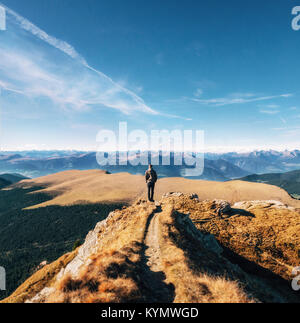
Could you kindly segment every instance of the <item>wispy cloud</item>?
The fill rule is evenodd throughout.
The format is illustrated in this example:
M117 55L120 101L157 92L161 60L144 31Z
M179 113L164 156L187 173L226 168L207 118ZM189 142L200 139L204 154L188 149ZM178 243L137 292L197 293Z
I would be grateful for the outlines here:
M233 93L229 96L232 98L251 98L257 96L253 93L249 92L242 93L244 92L237 92Z
M221 98L203 99L191 98L192 101L202 104L216 106L221 106L237 104L243 104L255 102L264 101L283 98L288 98L294 95L292 94L284 94L269 96L256 96L253 94L246 93L248 94L239 94L239 96L236 94Z
M281 107L279 105L273 104L269 104L267 105L260 105L259 107L263 108L272 109L278 109Z
M84 58L68 43L49 35L38 27L9 8L3 5L6 9L8 26L7 31L1 34L0 45L0 87L4 90L24 95L31 98L44 97L51 99L54 103L64 107L70 107L78 109L85 109L90 106L99 105L118 110L125 114L130 114L136 111L153 115L163 115L146 104L142 98L132 91L115 82L105 74L90 66ZM181 117L168 115L170 117Z
M300 134L300 127L293 127L295 128L290 128L284 131L283 135L287 137L292 137L299 136Z
M281 111L275 110L260 110L260 113L264 114L275 115L273 114L277 114Z
M257 106L261 108L259 112L263 114L275 115L276 114L280 113L280 105L276 104L267 104L263 105L259 105ZM286 123L286 120L281 117L279 117L283 123ZM282 96L285 97L287 96Z
M14 18L16 23L23 29L29 32L35 36L51 45L56 48L62 51L71 57L78 60L87 65L87 64L83 57L81 57L71 45L66 42L49 35L45 32L33 24L28 20L18 14L9 8L0 3L2 7L6 9L7 14Z
M280 120L281 120L283 124L287 124L287 122L285 118L281 117L280 116Z
M272 128L271 130L277 131L281 133L281 136L289 137L293 137L298 136L300 135L300 128L299 126L291 127L286 126L282 127ZM286 125L286 122L285 123Z
M194 96L198 98L202 96L204 92L203 91L201 88L200 88L196 89L196 91L194 92Z

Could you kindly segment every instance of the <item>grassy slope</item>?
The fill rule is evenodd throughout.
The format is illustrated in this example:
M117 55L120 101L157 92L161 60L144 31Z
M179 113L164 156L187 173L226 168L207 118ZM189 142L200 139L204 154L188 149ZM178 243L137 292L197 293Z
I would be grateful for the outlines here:
M87 171L69 171L51 175L32 180L23 181L16 185L22 187L44 186L47 187L39 192L53 195L53 199L34 206L32 207L55 205L59 205L63 206L81 202L94 203L112 202L117 203L121 202L129 203L146 194L146 187L144 177L125 173L113 174L109 175L102 171L96 170L89 170ZM159 200L164 193L179 191L185 193L197 193L201 200L218 198L233 202L248 200L277 200L295 207L300 207L300 202L293 199L289 196L287 192L275 186L241 181L220 182L216 182L196 180L190 180L182 178L164 178L159 180L156 186L156 199Z
M5 234L0 242L1 254L5 256L0 261L11 261L6 264L15 270L14 275L20 278L12 283L15 285L25 279L29 272L43 260L53 260L65 252L70 250L72 243L79 238L83 238L87 232L99 221L103 218L103 214L96 214L100 208L96 203L106 203L110 202L112 209L116 207L115 203L128 203L136 197L145 194L145 185L143 177L124 174L108 175L100 171L69 171L33 180L27 180L15 185L13 191L0 191L0 219L5 224L0 232ZM187 180L181 178L161 179L157 187L157 197L168 191L182 191L188 193L194 192L198 193L201 200L207 199L222 198L234 202L244 200L278 200L299 207L299 202L291 199L285 191L274 186L236 181L221 183ZM133 242L141 239L136 237L136 231L143 233L143 227L140 223L133 226L128 224L135 223L132 219L136 219L135 213L128 220L123 228L119 238L115 241L115 234L111 236L108 244L110 249L114 248L117 253L133 239ZM140 253L140 245L132 244L133 259ZM20 268L15 265L21 259L25 261ZM117 257L126 258L126 247L123 255ZM11 239L16 232L18 239ZM120 223L116 222L116 227L119 231ZM147 212L142 221L147 221ZM32 253L36 261L32 263ZM47 207L37 209L38 205ZM18 225L14 227L15 218ZM121 212L119 217L124 218ZM25 211L21 208L28 207ZM26 266L28 261L31 266ZM109 210L105 210L106 216ZM23 248L23 244L29 247ZM1 246L7 245L6 249ZM7 202L10 207L5 206ZM111 230L115 232L113 226ZM21 276L25 272L25 277ZM10 247L14 249L13 253Z
M74 277L67 272L56 280L52 280L50 285L53 289L40 300L44 302L94 302L98 303L115 302L194 302L199 303L240 302L299 302L299 294L291 290L288 272L291 266L299 264L295 251L299 250L299 214L291 209L275 209L270 204L254 208L254 217L244 210L234 209L229 214L217 212L218 202L208 201L200 202L187 196L172 196L162 198L161 204L155 205L141 200L129 207L115 212L97 230L97 247ZM267 218L271 220L273 232L268 225ZM20 289L21 291L29 285L30 279ZM4 301L15 301L19 295L13 297ZM30 287L28 291L30 298L33 294ZM216 243L215 236L218 240L222 248ZM41 271L38 277L44 277Z
M53 206L40 209L28 210L23 209L28 206L41 203L52 198L42 193L32 194L38 187L34 189L13 189L0 191L0 265L6 269L7 277L7 292L0 291L0 298L6 297L19 285L32 274L34 270L42 261L46 260L49 262L53 261L66 252L71 251L76 240L83 240L88 232L95 224L103 219L113 210L122 206L119 204L103 204L75 205L67 207L61 206Z
M0 189L8 186L12 184L12 182L11 182L6 179L0 177Z
M229 278L225 278L225 274L231 272L230 264L225 264L223 259L211 250L206 250L205 256L210 257L220 264L215 264L217 268L224 266L221 271L216 271L215 275L201 274L194 272L189 263L189 257L174 239L175 231L181 237L183 233L176 230L176 221L177 215L171 205L162 211L152 205L142 202L134 205L124 210L116 212L99 234L100 247L97 253L91 256L90 263L82 267L78 278L74 278L67 274L52 285L56 290L47 297L46 302L78 302L82 303L99 302L220 302L252 302L251 298L247 296L239 285L234 279L235 275L231 273ZM151 246L146 244L148 233L158 239L159 249L163 248L161 252L162 272L155 271L148 261L147 251ZM158 223L161 230L153 232L150 227L151 221L157 211L162 222ZM175 228L174 234L169 234L169 227ZM184 225L181 229L185 231Z
M6 174L1 174L0 177L1 178L6 180L12 183L16 183L22 180L28 179L29 178L19 174L12 174L8 173Z
M290 194L295 194L300 195L300 169L295 171L284 173L275 173L258 175L254 174L255 175L250 175L241 179L242 180L251 182L264 183L268 184L275 185L285 190Z

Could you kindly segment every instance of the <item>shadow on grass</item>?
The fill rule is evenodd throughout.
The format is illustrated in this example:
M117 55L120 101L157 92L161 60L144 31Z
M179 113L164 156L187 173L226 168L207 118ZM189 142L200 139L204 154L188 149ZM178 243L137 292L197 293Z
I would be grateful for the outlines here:
M37 187L33 189L16 189L8 191L0 191L0 265L6 269L7 279L7 291L0 291L0 299L7 297L34 272L38 265L43 261L52 262L67 252L72 251L75 242L79 243L83 242L88 232L93 229L98 222L105 219L110 212L123 207L125 204L89 204L66 206L52 206L30 210L24 210L24 208L50 200L52 198L42 193L28 194L41 189L41 187Z
M141 246L141 265L144 270L141 272L143 279L142 278L143 283L142 290L144 291L145 301L147 303L172 303L175 297L175 288L173 284L167 284L165 281L166 277L164 272L161 271L157 272L152 271L148 264L149 258L146 254L147 249L149 248L145 243L146 237L148 233L151 222L156 214L162 212L161 207L157 207L157 208L149 217L147 221L146 226L143 242Z
M185 252L188 262L189 267L197 274L206 273L215 277L227 277L231 280L236 280L244 287L245 291L258 301L263 302L285 302L300 303L300 295L292 290L290 283L278 275L254 262L243 257L218 242L223 250L221 258L218 254L204 246L200 245L198 241L185 230L175 221L176 227L180 234L171 236L174 243ZM202 234L206 235L207 240L216 238L212 234L196 229ZM186 215L176 212L181 217ZM238 266L242 271L236 269L235 266Z

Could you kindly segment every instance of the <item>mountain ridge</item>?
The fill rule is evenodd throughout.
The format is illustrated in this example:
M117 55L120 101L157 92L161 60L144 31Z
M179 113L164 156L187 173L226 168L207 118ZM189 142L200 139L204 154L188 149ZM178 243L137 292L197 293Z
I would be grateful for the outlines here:
M222 181L239 178L256 173L257 174L272 173L277 172L281 173L300 169L300 150L284 151L276 151L272 150L266 151L262 150L245 153L232 152L224 153L204 153L205 165L203 174L196 179L200 179ZM5 172L18 172L30 177L38 177L67 170L78 169L82 170L95 169L105 169L98 165L96 158L96 152L72 151L24 151L22 152L3 152L0 155L0 171ZM174 153L170 152L171 161L169 166L158 166L159 173L165 177L178 177L183 175L184 167L174 165ZM107 170L113 173L124 172L128 172L132 174L143 174L143 166L129 166L108 166ZM163 152L159 152L161 160Z
M131 203L136 199L146 194L146 188L144 176L125 173L112 174L99 170L88 170L82 171L76 170L72 170L46 176L35 179L23 180L12 187L19 188L45 187L32 194L37 194L41 193L50 195L51 199L40 204L31 206L31 208L35 208L56 205L61 205L61 206L86 203L118 202ZM300 202L294 199L285 191L275 186L265 184L240 181L217 182L200 180L192 180L178 177L180 178L159 178L158 185L156 185L156 196L159 198L167 192L180 190L184 193L197 193L202 200L209 199L222 199L227 200L231 203L237 202L243 200L277 200L289 205L296 207L300 207Z
M15 154L4 155L0 156L0 169L4 172L18 172L29 176L30 177L38 177L63 171L76 169L83 170L97 169L106 170L112 173L128 172L134 175L143 174L145 166L142 165L132 166L129 162L127 166L118 166L120 165L112 166L108 165L104 167L98 165L95 152L83 153L79 152L65 155L52 155L49 153L50 156L30 154L22 156L22 155ZM194 179L203 179L220 181L224 181L229 179L238 178L249 174L249 172L245 171L239 167L230 163L225 160L210 160L206 159L203 174ZM174 154L170 153L170 165L160 165L156 166L159 173L164 177L180 177L186 168L184 165L180 166L176 166L174 163ZM160 159L163 157L160 153Z
M290 217L300 216L294 209L281 204L261 202L250 202L246 205L242 203L232 207L225 201L216 200L210 201L199 201L197 194L187 195L180 193L166 193L158 203L148 203L141 198L130 206L110 213L106 220L99 222L87 236L84 244L72 253L67 254L55 263L46 266L31 277L10 296L1 302L47 303L52 302L99 303L114 302L150 302L179 303L184 302L211 303L232 302L242 303L265 302L300 302L299 294L291 292L288 281L290 267L296 264L292 247L286 247L286 242L291 236L283 235L282 222L285 216L289 218L283 223L288 226ZM242 253L244 248L235 249L235 244L222 239L221 232L212 234L207 217L213 222L218 221L219 225L225 225L228 219L235 227L240 220L253 222L254 227L268 230L264 218L270 211L274 216L273 227L281 231L283 241L276 246L277 254L266 245L256 246L271 259L277 258L279 262L263 261L252 250L251 243L246 249L251 252L250 256ZM233 259L233 251L250 264L246 268L241 260ZM288 258L282 256L279 250L287 250ZM250 230L251 238L256 239L258 233ZM292 241L298 246L300 236ZM293 225L293 232L298 232L297 226ZM244 226L238 225L239 230ZM231 253L227 252L232 247Z
M164 229L173 228L177 233L175 253L179 255L192 252L192 257L200 257L187 237L185 248L177 243L194 232L189 221L184 226L181 221L187 217L178 216L177 212L188 215L196 228L220 241L227 260L240 263L244 272L253 267L267 277L271 276L259 267L272 265L270 269L278 268L274 274L282 285L281 279L287 280L286 267L280 267L277 263L278 255L286 252L296 260L298 256L289 249L282 250L282 245L291 245L291 238L285 239L281 232L294 239L298 237L296 222L299 216L300 201L294 200L283 190L275 186L264 184L239 181L221 182L222 183L180 178L163 178L158 180L155 197L160 203L156 205L146 203L143 199L146 195L145 177L126 173L112 174L98 170L78 171L72 170L35 179L24 180L0 191L0 214L3 225L0 236L1 264L6 264L11 283L21 288L23 281L29 277L30 285L40 286L43 281L49 283L44 274L53 278L62 268L59 261L53 261L61 256L63 264L67 259L77 257L73 252L61 255L71 250L77 240L82 241L88 231L100 220L99 226L108 217L108 212L125 207L127 211L122 210L116 211L119 216L109 218L110 224L107 229L121 244L129 238L121 232L127 232L129 237L135 237L136 231L141 234L138 239L139 244L131 245L133 259L139 259L139 268L145 268L145 258L151 258L151 270L157 268L157 242L156 235L147 234L148 230L159 232L164 218L168 218L172 225L163 225ZM280 223L284 225L275 235L268 225L274 217L281 220L274 223L278 227ZM43 267L37 276L27 276L44 261L50 262L49 267ZM247 228L251 228L251 245L259 247L254 249L246 248L248 243L245 238L249 239ZM117 256L122 258L127 257L121 246L116 245ZM237 253L251 263L244 266L242 261L235 254ZM260 262L261 254L269 255L270 250L274 250L272 257L266 256ZM160 207L165 200L169 200L162 209L164 215L161 217ZM32 267L29 274L25 269L30 262ZM233 241L241 241L242 251ZM227 218L226 209L234 213ZM293 249L297 250L299 242L295 241ZM141 244L149 247L143 253ZM114 259L114 254L105 254L110 259ZM240 289L233 283L235 294ZM131 264L131 271L136 272L137 268ZM22 271L22 276L15 272L16 268ZM193 272L190 280L198 279ZM183 268L179 270L190 271L189 266ZM218 282L222 285L224 281L222 276ZM263 249L256 254L261 243ZM201 277L205 280L213 281L205 276ZM136 286L131 279L130 286ZM284 264L285 258L278 261ZM179 233L189 231L183 236ZM170 236L165 242L168 246ZM178 191L183 193L167 194ZM180 294L179 299L186 297ZM168 212L170 205L174 207ZM191 263L188 256L186 262ZM108 245L113 246L113 240ZM165 250L166 255L171 250ZM229 236L225 232L232 232ZM149 212L143 213L148 208ZM22 258L24 263L19 263Z

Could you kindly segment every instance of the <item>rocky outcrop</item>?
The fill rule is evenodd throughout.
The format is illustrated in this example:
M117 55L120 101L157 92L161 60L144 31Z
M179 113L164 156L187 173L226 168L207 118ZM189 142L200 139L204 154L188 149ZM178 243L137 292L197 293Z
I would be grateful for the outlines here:
M111 212L107 218L103 221L99 222L96 226L94 230L90 231L87 236L83 245L77 249L77 254L72 261L71 261L64 267L60 270L56 277L56 281L60 280L65 276L69 274L75 278L78 276L80 269L83 265L88 265L90 261L90 257L98 251L99 247L99 242L98 236L101 231L105 231L107 227L107 222L114 216L114 212ZM43 302L55 291L55 287L46 287L30 299L26 300L26 303L36 303Z
M266 209L270 208L285 209L293 211L295 211L295 208L281 202L272 200L260 201L262 200L258 200L254 201L246 201L238 202L233 205L233 208L238 208L242 209L249 210L257 208L266 208Z

